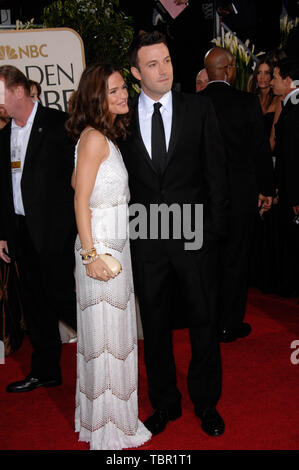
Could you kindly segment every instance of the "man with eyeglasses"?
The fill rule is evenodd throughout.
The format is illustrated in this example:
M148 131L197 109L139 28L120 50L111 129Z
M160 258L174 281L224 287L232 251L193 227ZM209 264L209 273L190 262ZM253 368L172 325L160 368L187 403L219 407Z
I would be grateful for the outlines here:
M231 53L223 48L216 47L210 50L205 57L205 66L210 82L202 94L211 98L217 115L227 154L227 167L229 198L229 220L227 237L223 241L220 251L221 280L219 305L220 335L220 342L230 342L249 335L251 331L251 326L243 321L245 316L248 284L248 266L251 240L256 210L262 214L271 208L273 191L273 174L271 153L260 106L257 97L251 94L234 89L231 85L236 77L236 66L235 59Z

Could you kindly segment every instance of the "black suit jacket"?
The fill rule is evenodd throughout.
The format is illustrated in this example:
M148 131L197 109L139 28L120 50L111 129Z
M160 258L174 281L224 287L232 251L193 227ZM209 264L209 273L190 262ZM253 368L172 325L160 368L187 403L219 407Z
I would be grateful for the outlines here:
M40 253L51 253L57 259L62 256L66 246L73 242L75 235L75 222L73 204L73 190L71 186L71 179L74 163L74 146L68 137L65 128L65 121L68 114L52 109L43 107L39 104L32 127L27 149L21 181L21 188L26 220L35 248ZM0 133L0 203L0 239L8 241L9 253L13 256L19 256L19 246L17 226L17 218L14 211L12 181L10 163L10 146L11 124L8 124Z
M216 116L212 104L207 98L181 93L173 92L173 108L172 127L166 167L163 174L159 175L155 169L141 137L138 114L138 98L133 104L131 126L130 132L126 140L120 144L122 155L128 171L131 196L131 204L138 203L143 205L149 211L151 204L166 204L168 207L175 203L180 205L189 204L194 209L194 204L203 204L204 222L204 240L225 233L227 195L226 191L225 154ZM138 259L151 260L158 259L167 254L178 254L184 252L184 244L186 240L183 236L181 240L168 240L138 239L132 243L133 255L138 254Z
M285 201L292 206L299 205L299 102L299 89L298 92L289 99L283 108L275 128L275 134L276 142L275 153L277 157L276 172L278 185L280 193L280 197Z
M220 128L227 152L227 168L229 191L229 214L237 214L257 210L258 193L268 196L272 196L274 191L273 170L270 146L258 98L250 93L239 91L223 82L215 82L210 84L200 94L211 98L219 121Z

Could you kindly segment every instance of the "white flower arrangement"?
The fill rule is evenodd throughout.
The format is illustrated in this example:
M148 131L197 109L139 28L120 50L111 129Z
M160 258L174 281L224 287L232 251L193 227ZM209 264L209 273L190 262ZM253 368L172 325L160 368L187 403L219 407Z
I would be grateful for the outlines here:
M286 15L281 18L280 23L281 39L280 48L283 48L285 45L288 37L291 30L299 24L299 18L297 17L294 19L296 20L290 19L288 15Z

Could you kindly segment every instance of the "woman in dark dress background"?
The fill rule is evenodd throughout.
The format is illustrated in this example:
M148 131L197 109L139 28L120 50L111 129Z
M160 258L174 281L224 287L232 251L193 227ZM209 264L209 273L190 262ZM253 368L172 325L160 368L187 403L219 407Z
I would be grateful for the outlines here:
M272 209L262 215L257 212L256 221L255 232L253 240L252 253L250 265L250 284L264 292L277 293L279 286L277 285L279 265L278 256L278 241L277 198L274 198ZM270 60L265 56L261 56L259 64L250 79L248 85L248 91L256 94L259 98L265 122L265 126L273 154L273 164L275 167L275 141L274 126L279 117L281 109L281 98L274 95L270 83L272 79L275 62Z

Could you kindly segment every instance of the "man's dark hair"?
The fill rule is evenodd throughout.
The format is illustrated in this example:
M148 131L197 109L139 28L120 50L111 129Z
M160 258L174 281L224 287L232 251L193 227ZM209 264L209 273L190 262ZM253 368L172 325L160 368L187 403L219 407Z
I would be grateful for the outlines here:
M4 78L6 86L9 89L19 86L19 85L23 86L27 95L30 95L30 86L27 77L23 74L24 73L14 66L8 65L2 65L4 66L0 66L0 77Z
M137 57L139 49L145 46L149 46L157 44L163 43L167 46L166 38L163 34L158 31L149 32L143 33L137 36L133 41L130 47L129 52L129 60L130 66L138 68L138 62Z
M288 77L289 77L293 80L299 80L299 61L296 59L292 59L286 58L277 62L274 66L279 68L281 77L284 79Z

